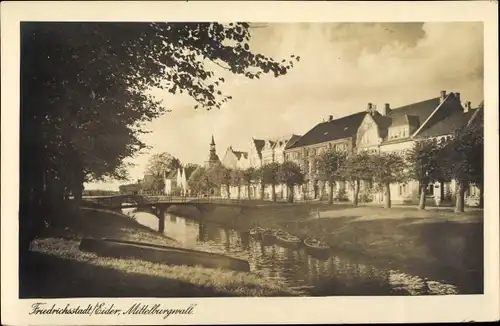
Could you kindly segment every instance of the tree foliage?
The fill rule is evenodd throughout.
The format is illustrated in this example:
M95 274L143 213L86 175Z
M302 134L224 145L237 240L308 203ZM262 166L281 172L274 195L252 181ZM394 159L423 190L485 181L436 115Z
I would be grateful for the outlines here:
M207 169L203 167L200 167L194 170L187 181L191 194L196 195L208 195L211 189L213 189L216 185L212 181L207 173Z
M271 185L272 191L271 197L274 202L276 200L276 196L275 187L280 183L279 176L280 165L275 162L271 162L273 163L269 163L262 166L262 179L263 184L267 185Z
M146 168L146 172L147 180L144 181L143 189L147 191L153 191L157 192L163 190L165 185L164 178L170 173L176 170L181 167L180 161L172 155L166 152L165 152L152 155L149 160Z
M464 200L466 188L471 184L476 185L483 189L484 157L484 132L483 121L479 120L478 122L456 130L452 138L445 144L445 151L447 158L447 166L450 176L457 181L457 193L455 210L458 212L464 212Z
M427 190L429 184L437 181L441 181L446 178L445 165L443 159L443 155L444 149L443 142L439 142L435 139L423 139L415 142L414 145L407 154L407 160L409 168L409 177L419 181L420 187L420 200L419 209L425 209Z
M143 23L99 22L85 23L31 22L21 24L21 167L21 216L51 216L50 212L38 213L40 206L57 207L71 192L77 200L81 197L84 182L109 178L123 179L128 177L126 160L147 147L138 137L145 132L144 124L165 112L167 108L153 96L151 91L159 89L174 94L187 94L197 103L195 107L207 109L219 108L232 97L223 92L224 78L215 73L214 67L249 78L258 78L265 74L284 75L293 65L293 59L277 61L249 49L250 32L248 23ZM29 221L21 220L21 227L28 225Z
M316 177L320 180L328 182L329 188L329 204L333 203L333 188L335 184L339 181L344 180L343 170L346 164L347 158L347 152L333 149L329 149L319 155L315 160L315 167Z
M230 198L230 187L232 179L231 178L231 170L224 166L219 164L211 167L207 169L207 173L208 177L215 186L216 187L224 186L225 188L227 198Z
M181 167L180 161L172 155L166 152L162 152L164 153L155 154L151 156L148 162L146 169L146 174L157 176L163 176L168 173L176 170Z
M189 179L189 178L193 172L199 168L201 168L201 166L197 164L192 163L188 163L184 165L184 173L186 174L186 178Z
M237 187L237 198L240 199L241 189L241 187L243 183L243 171L239 169L231 169L230 172L230 177L231 181L230 182L232 186Z
M347 180L353 185L354 189L353 202L353 206L357 207L358 203L359 193L361 185L360 184L361 181L365 181L366 183L370 183L373 179L373 174L372 172L373 168L372 155L367 151L362 151L353 153L347 157L345 164L341 170L341 173L344 177Z
M405 182L408 178L408 174L406 173L407 165L404 156L395 152L385 153L381 153L373 154L372 160L373 166L373 181L383 187L384 193L385 207L390 209L391 205L390 183Z
M253 179L259 183L260 187L259 186L260 195L260 199L264 199L264 189L265 185L264 174L264 168L261 166L253 171Z
M278 177L279 181L287 186L288 190L288 201L293 203L294 194L293 196L294 186L297 185L302 185L305 181L304 175L301 170L300 166L295 163L290 161L286 161L281 165L279 170Z
M251 199L251 193L250 188L253 181L255 180L256 176L256 169L252 167L246 168L248 169L243 170L242 177L243 183L246 185L247 189L247 193L248 199Z

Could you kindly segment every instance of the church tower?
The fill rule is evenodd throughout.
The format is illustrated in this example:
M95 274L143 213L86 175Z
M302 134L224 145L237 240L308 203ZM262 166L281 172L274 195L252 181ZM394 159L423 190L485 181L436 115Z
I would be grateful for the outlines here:
M210 144L209 157L207 162L206 163L206 167L211 167L215 165L220 164L220 160L217 154L216 153L216 146L213 135L212 136L211 142Z

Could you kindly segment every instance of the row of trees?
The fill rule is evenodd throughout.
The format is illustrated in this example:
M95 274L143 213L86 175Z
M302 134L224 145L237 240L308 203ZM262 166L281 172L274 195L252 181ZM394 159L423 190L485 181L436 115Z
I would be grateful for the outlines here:
M305 181L304 175L299 165L292 162L286 162L282 164L276 163L266 164L259 168L249 168L244 170L238 169L231 169L221 165L208 168L198 168L190 177L188 182L191 192L197 194L205 194L221 186L225 188L226 197L230 198L230 186L237 187L237 198L240 199L242 187L247 187L247 198L251 200L251 185L257 183L260 191L260 199L264 199L264 190L266 185L270 185L272 190L271 199L276 202L276 186L280 184L286 185L288 189L288 201L293 202L294 195L293 193L295 185L302 185Z
M483 123L479 122L456 130L453 136L439 140L433 139L423 139L415 142L414 146L408 151L404 153L372 153L365 151L349 154L343 151L330 150L319 155L313 163L313 174L318 179L328 182L330 188L329 195L329 203L333 201L333 188L336 183L343 181L350 182L354 189L353 204L357 207L361 181L367 186L373 185L384 193L384 207L391 208L391 202L390 183L404 183L410 180L418 180L420 187L420 198L419 209L425 209L428 185L435 182L449 182L454 179L457 184L455 210L459 212L464 212L464 197L467 187L472 184L480 187L480 205L482 205L483 191L483 162L484 152Z

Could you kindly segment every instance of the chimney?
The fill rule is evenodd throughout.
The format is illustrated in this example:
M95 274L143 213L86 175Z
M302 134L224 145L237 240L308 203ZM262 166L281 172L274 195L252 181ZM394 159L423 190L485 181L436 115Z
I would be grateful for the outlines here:
M383 110L382 115L387 116L391 110L390 105L389 103L385 103L384 109Z
M329 122L333 120L333 115L329 115L328 120Z
M464 113L467 113L471 108L471 103L470 101L466 101L464 104Z
M459 92L455 92L455 95L458 100L459 102L460 100L460 93Z
M442 90L441 93L440 99L440 103L442 103L446 97L446 90Z

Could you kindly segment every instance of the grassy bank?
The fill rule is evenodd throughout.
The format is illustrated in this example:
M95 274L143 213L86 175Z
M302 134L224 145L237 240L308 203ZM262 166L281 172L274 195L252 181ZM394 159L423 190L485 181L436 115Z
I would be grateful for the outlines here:
M122 214L83 208L48 230L44 234L33 242L32 251L20 268L20 298L35 297L177 297L210 296L282 296L297 295L297 293L287 289L284 285L268 281L256 274L183 266L171 266L163 264L154 264L146 261L100 257L94 254L83 252L78 249L79 241L82 237L109 238L146 242L154 244L174 246L178 245L174 240L153 231L139 224L132 219Z
M329 244L337 252L357 256L367 263L386 268L393 268L432 279L445 281L459 286L462 293L481 293L483 289L483 220L482 211L473 211L463 214L456 214L452 210L430 209L421 212L415 208L398 208L386 209L375 207L327 209L319 212L319 216L296 222L279 223L281 228L302 237L315 237Z

